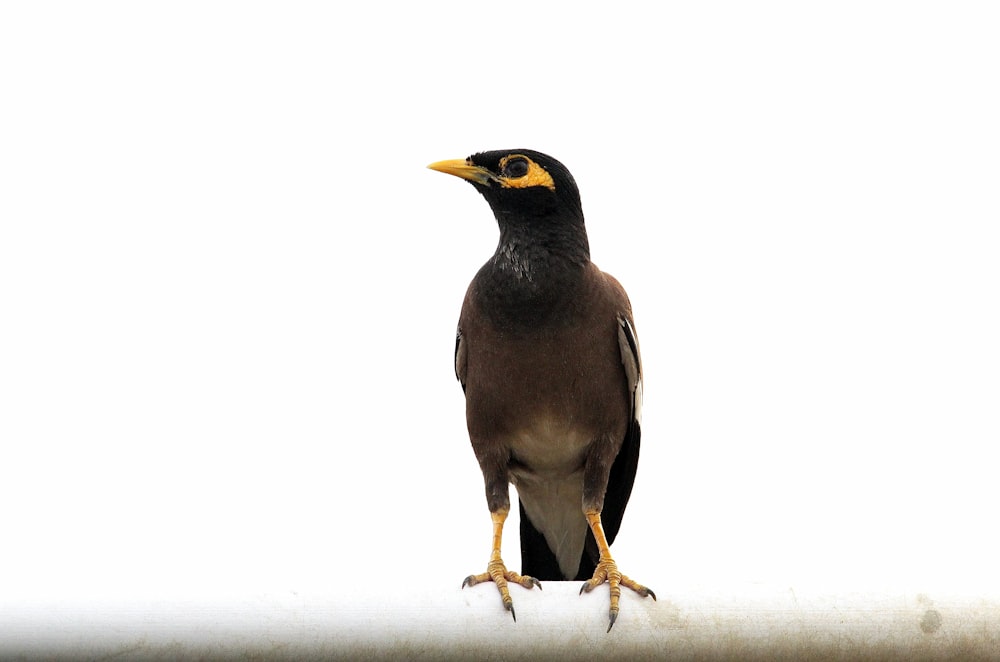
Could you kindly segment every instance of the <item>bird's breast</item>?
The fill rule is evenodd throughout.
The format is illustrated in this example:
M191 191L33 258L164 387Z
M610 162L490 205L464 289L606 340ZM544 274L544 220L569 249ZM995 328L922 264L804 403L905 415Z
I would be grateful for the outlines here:
M597 439L622 439L628 422L630 401L617 333L616 307L597 287L602 281L592 278L573 288L573 294L551 298L546 305L530 305L516 298L501 306L498 292L491 292L492 281L477 277L467 295L460 320L462 377L467 403L467 421L473 444L499 446L509 451L513 474L564 476L583 469L589 447Z
M582 335L577 331L550 334L544 333L515 336L499 333L481 334L473 332L467 340L466 397L469 429L474 439L492 439L509 447L513 461L537 470L574 471L583 466L587 448L594 440L603 436L618 437L624 434L628 408L624 374L614 339ZM608 385L620 383L620 389Z

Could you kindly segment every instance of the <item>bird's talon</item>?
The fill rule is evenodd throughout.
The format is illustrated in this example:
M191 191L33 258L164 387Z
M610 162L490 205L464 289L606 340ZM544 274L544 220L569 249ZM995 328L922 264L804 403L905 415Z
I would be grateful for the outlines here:
M647 588L648 595L653 598L654 601L658 600L657 599L655 594L653 590Z
M593 577L582 585L580 593L588 592L606 582L609 586L610 597L609 626L607 632L610 631L617 619L619 612L619 603L623 586L635 592L641 597L652 596L656 600L655 594L648 588L620 573L614 560L609 556L600 561L595 569Z
M474 586L490 579L490 575L488 573L484 573L480 575L470 575L466 577L463 581L462 586L463 590L467 586Z
M487 572L476 575L469 575L463 582L463 589L466 585L471 586L481 583L493 582L499 592L504 609L511 612L512 618L516 623L516 616L513 605L513 601L509 591L509 584L513 583L529 589L537 585L541 590L541 584L537 579L526 575L521 575L512 571L508 571L499 555L499 549L496 549L494 558L488 563ZM495 525L498 532L502 526L504 514L495 514ZM499 534L495 540L499 546Z

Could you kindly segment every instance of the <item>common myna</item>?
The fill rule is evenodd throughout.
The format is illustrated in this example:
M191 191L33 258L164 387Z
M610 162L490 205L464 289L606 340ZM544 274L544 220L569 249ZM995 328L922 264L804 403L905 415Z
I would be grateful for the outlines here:
M484 474L486 496L493 523L492 554L485 573L466 577L462 587L492 580L498 588L504 605L516 619L507 583L541 587L538 580L585 580L580 593L610 583L609 632L618 615L621 585L655 599L654 592L620 573L608 547L616 538L633 483L639 454L642 387L640 358L629 299L618 281L592 264L578 188L569 171L555 159L535 151L521 149L477 153L466 159L435 162L429 168L466 179L487 199L499 225L500 239L494 254L480 269L467 290L459 320L455 352L455 372L465 392L467 423L472 446ZM510 507L508 482L515 485L519 496L522 574L508 570L501 558L501 532Z

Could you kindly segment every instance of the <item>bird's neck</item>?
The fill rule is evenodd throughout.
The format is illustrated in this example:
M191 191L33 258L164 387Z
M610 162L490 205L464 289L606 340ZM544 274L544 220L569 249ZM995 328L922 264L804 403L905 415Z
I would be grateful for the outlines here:
M508 286L535 284L537 288L553 278L558 282L563 278L571 278L590 261L589 243L582 219L578 223L537 221L525 223L500 222L500 239L491 262L498 276L505 275L511 282Z
M484 304L483 309L495 312L504 324L537 326L552 317L557 317L560 310L571 303L583 278L585 269L589 262L589 247L586 232L581 223L578 227L512 227L501 225L501 236L495 253L480 273L481 285L479 292Z

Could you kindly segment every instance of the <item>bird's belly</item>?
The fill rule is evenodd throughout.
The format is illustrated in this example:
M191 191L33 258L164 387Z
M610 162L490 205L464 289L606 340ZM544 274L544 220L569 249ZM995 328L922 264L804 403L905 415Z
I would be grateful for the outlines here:
M573 426L570 422L555 416L540 416L532 419L530 425L514 431L508 441L511 453L511 470L515 478L526 479L530 477L536 480L555 480L582 471L586 458L587 450L594 439L591 433L582 428Z

